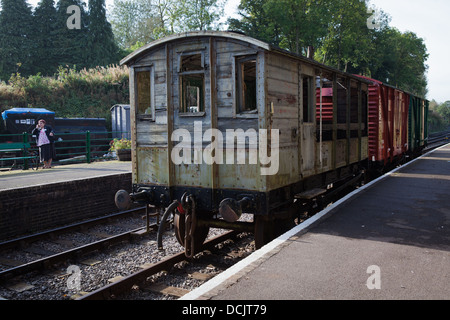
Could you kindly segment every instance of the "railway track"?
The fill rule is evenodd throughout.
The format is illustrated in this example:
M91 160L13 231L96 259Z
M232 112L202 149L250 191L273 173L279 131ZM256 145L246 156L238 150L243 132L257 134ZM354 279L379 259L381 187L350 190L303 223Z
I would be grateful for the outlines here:
M91 299L104 290L108 290L110 282L135 281L136 277L144 275L148 278L163 269L170 269L170 266L185 260L183 248L176 241L171 241L174 237L170 232L167 236L165 250L159 250L156 245L157 229L159 224L147 222L147 226L143 226L142 215L138 216L135 220L139 227L78 246L51 255L47 249L38 248L37 242L56 243L61 242L60 234L65 239L71 239L75 237L73 232L77 233L81 230L88 235L98 232L88 228L88 224L94 230L99 223L103 229L109 224L123 224L123 215L129 215L142 212L142 207L133 212L129 212L79 224L1 243L0 274L0 298L16 300L30 299L45 300L55 299L60 300L75 299L89 292L85 299ZM17 261L8 260L8 256L32 252L34 257L18 266L6 266L5 263L14 265ZM235 235L232 233L228 235L221 235L209 240L204 249L206 249ZM82 286L75 288L68 285L77 272L83 275ZM150 290L154 295L153 299L166 299L168 293L154 294L154 287ZM116 284L111 284L112 296L119 294L123 291L117 289ZM215 274L215 270L210 270L206 273ZM141 260L130 256L142 256ZM122 219L117 222L113 222L112 219ZM174 253L176 257L168 257ZM183 292L188 289L178 289ZM41 258L34 258L43 254ZM124 288L123 284L117 286ZM227 265L223 270L232 265ZM183 280L188 282L193 280Z
M189 264L195 261L187 261L181 247L174 241L169 250L162 252L156 248L156 232L148 231L157 231L158 223L150 223L148 214L146 226L143 226L142 215L138 217L138 226L125 231L53 254L44 250L38 251L34 245L37 242L61 242L59 236L72 232L82 232L93 233L87 229L99 225L105 226L113 220L134 213L143 213L145 208L138 209L69 226L64 228L56 229L34 235L0 243L0 286L7 287L9 283L30 279L57 269L59 265L66 268L71 263L80 263L81 259L93 253L104 251L120 243L144 242L138 249L133 249L141 252L154 250L151 255L156 256L155 260L144 258L141 264L137 263L131 270L120 272L122 275L111 277L98 276L99 280L96 285L91 285L86 289L73 291L67 290L67 283L64 288L55 299L67 299L71 297L82 300L119 298L120 299L145 299L165 299L186 293L191 290L160 283L162 278L166 278L167 272L163 276L159 275L163 271L175 270L175 275L179 269L176 264ZM8 255L4 253L14 251L23 251L40 255L44 254L43 257L24 262L19 265L7 265ZM448 142L448 132L432 136L429 141L429 149ZM205 244L204 250L208 250L228 238L237 235L232 232L224 235L216 236ZM227 268L217 268L207 264L204 269L213 269L208 271L202 271L199 273L214 275ZM60 270L58 277L67 281L72 276L66 269ZM24 295L20 294L7 296L7 299L22 299ZM148 297L145 293L159 291L161 294ZM126 257L128 249L123 249L118 255ZM108 271L112 271L113 267L102 267ZM168 234L167 239L174 238L172 234ZM0 287L0 298L4 295ZM106 260L108 258L100 258L96 261ZM203 264L196 259L195 264ZM38 283L38 280L31 280L32 283ZM42 280L48 283L54 280ZM82 270L83 274L91 272ZM181 277L189 277L188 274Z
M60 234L82 230L86 230L87 228L99 225L115 219L119 219L126 216L145 212L145 207L141 207L133 209L92 219L57 228L40 232L30 235L0 242L0 251L11 249L19 248L41 240L53 239Z
M429 135L428 142L429 146L433 146L437 145L438 146L449 142L450 140L450 131L444 131L442 132L434 133Z
M163 295L168 295L176 298L189 292L190 290L174 287L166 284L161 281L147 281L151 276L155 277L159 273L165 271L164 277L179 276L180 272L176 272L181 268L176 269L170 273L174 266L183 262L198 264L205 251L214 250L216 246L229 240L236 240L239 233L235 231L230 231L214 237L206 241L204 244L202 253L197 254L199 258L192 260L188 260L185 255L184 251L171 255L156 263L142 267L142 270L117 280L117 281L78 298L77 300L105 300L115 298L127 299L127 294L134 293L131 298L136 299L136 291L159 293ZM192 277L202 280L206 280L216 274L210 274L198 272L189 273L185 272L183 276L187 278ZM211 264L207 264L209 263L204 261L199 265L207 265L206 268L216 268Z
M0 259L0 284L15 277L36 271L42 272L58 264L79 258L87 254L104 249L116 244L126 241L131 241L133 237L149 230L155 230L157 227L156 223L142 227L142 216L134 216L134 220L129 220L128 225L129 230L122 232L116 232L112 235L105 233L100 233L95 231L96 226L114 225L125 219L141 213L145 212L145 208L134 209L86 221L59 228L49 230L28 236L6 241L0 243L0 251L2 255ZM83 233L91 239L96 239L87 243L79 245L74 245L72 235L78 232ZM65 244L73 247L59 252L54 252L45 248L45 242L61 246ZM15 259L7 258L21 256L24 258ZM72 240L63 240L68 238ZM63 238L59 238L62 234Z

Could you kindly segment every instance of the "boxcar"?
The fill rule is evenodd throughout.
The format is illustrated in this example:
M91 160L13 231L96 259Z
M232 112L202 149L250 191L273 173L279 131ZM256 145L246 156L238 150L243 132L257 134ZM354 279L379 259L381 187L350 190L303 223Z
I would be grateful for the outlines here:
M409 157L419 154L426 145L428 136L427 127L428 101L374 79L361 77L370 81L369 89L368 118L369 141L368 144L369 148L368 153L371 169L379 171L389 171L392 167L402 163Z
M118 193L116 200L119 207L125 207L132 200L167 209L165 214L173 212L177 238L186 248L188 255L196 251L192 249L203 241L210 226L255 231L257 248L270 240L292 222L295 204L324 194L342 182L359 175L368 155L367 118L368 81L323 65L313 60L273 47L266 43L238 33L201 31L173 35L153 42L141 48L122 60L121 64L129 65L131 115L133 192L130 198ZM241 211L255 215L252 224L238 221ZM187 243L191 235L195 239Z
M384 167L391 163L396 163L406 154L408 147L407 134L408 126L407 126L410 95L396 88L387 85L377 80L371 79L372 83L369 87L369 159L373 162L378 163Z
M429 101L413 95L410 95L410 99L408 117L408 153L413 156L418 154L427 146L428 142L428 123Z

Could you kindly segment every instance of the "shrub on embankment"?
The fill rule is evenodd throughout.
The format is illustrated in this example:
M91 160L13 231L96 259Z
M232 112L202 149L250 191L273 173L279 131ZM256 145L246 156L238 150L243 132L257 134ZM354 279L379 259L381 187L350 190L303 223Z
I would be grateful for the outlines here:
M17 73L12 75L9 81L0 83L0 112L15 107L44 108L54 112L57 117L73 118L77 117L86 118L106 118L109 131L111 124L111 117L110 108L116 104L129 104L129 83L128 68L124 66L99 67L92 69L85 69L78 71L73 68L60 66L57 73L52 77L44 77L39 74L30 76L26 78Z

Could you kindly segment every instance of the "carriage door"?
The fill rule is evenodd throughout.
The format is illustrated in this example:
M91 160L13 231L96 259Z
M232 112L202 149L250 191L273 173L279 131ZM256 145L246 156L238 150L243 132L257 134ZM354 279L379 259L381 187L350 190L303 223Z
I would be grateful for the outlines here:
M208 132L215 124L215 118L211 111L211 79L210 54L207 48L210 43L206 43L202 48L193 48L192 44L175 46L172 56L173 68L173 79L172 84L174 117L172 141L175 149L174 154L179 157L175 163L172 177L174 186L179 186L186 190L191 190L198 202L199 207L210 207L212 194L211 190L214 186L213 175L216 165L210 165L204 155L204 148L211 145L211 136L208 142Z

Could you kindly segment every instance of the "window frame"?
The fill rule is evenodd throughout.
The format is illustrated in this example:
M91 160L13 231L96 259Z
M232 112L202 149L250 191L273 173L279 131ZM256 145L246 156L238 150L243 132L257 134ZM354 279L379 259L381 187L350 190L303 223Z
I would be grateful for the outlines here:
M302 117L303 123L314 124L316 121L316 111L315 107L316 91L316 83L314 77L306 74L302 74L301 78L302 82ZM306 94L308 98L306 107L307 115L307 119L305 119L305 103L304 99ZM305 93L305 81L306 79L306 84L307 88Z
M179 106L178 110L181 117L201 117L205 115L206 105L205 95L206 87L205 89L206 83L205 79L206 77L205 50L205 48L200 50L192 50L188 51L178 52L178 68L177 68L179 83ZM202 82L201 91L199 94L199 110L196 112L191 112L187 110L187 106L185 104L185 80L190 76L200 76ZM182 65L183 57L189 56L193 56L196 55L200 55L201 66L199 70L182 71Z
M260 69L259 63L260 59L258 52L247 52L233 55L232 58L233 67L232 65L233 97L233 117L252 118L258 118L258 87L259 89L258 77ZM242 107L240 102L242 90L242 79L238 76L241 72L242 64L251 60L255 60L255 97L256 106L254 110L248 111L242 111L241 109Z
M153 64L148 66L142 67L135 67L134 70L135 92L136 92L135 100L135 104L136 110L135 109L136 116L138 120L149 120L154 122L156 118L155 95L155 89L154 69ZM150 106L151 114L139 113L139 82L138 80L139 74L144 72L149 72L149 77L150 85L149 83L150 97Z

